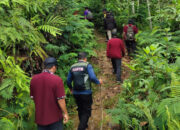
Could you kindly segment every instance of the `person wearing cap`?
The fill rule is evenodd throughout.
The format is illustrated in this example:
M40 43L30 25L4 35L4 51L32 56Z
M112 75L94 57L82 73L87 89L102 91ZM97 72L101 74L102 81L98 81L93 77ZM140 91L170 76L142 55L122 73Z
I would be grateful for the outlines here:
M129 56L135 52L136 48L136 43L135 36L138 32L138 28L134 25L134 21L131 19L129 19L128 24L124 26L123 31L123 40L125 41L127 50Z
M64 87L62 79L58 76L54 74L56 72L57 66L57 62L55 58L51 57L45 59L44 64L45 68L42 73L33 76L30 85L30 95L33 100L34 100L35 106L35 122L37 123L38 129L39 130L63 130L63 119L65 124L66 123L67 123L69 118L68 113L66 108L65 95Z
M78 55L78 62L72 65L68 75L67 82L67 84L71 91L75 99L76 103L78 107L78 113L80 124L79 122L78 130L85 130L88 126L88 122L89 118L91 115L91 108L93 101L92 102L92 97L91 82L93 82L96 84L102 84L102 80L101 79L99 80L97 79L93 69L92 65L87 62L87 54L84 52L80 52ZM72 87L72 83L73 81L73 85Z
M106 18L104 20L104 28L107 32L108 39L109 41L112 37L112 33L113 29L115 32L117 27L116 22L113 16L110 12L107 11Z
M104 7L103 12L103 13L104 19L105 19L107 15L107 11Z
M121 83L122 82L121 75L121 67L122 57L124 57L125 53L125 47L123 42L124 41L119 38L117 38L116 33L113 33L113 38L108 41L107 48L107 53L106 53L108 58L111 58L111 60L113 68L113 73L116 74L116 79L117 83Z

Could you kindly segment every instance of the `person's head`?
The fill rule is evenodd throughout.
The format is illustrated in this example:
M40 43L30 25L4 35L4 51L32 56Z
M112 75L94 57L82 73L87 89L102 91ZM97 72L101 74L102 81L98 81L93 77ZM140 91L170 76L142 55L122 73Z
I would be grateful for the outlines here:
M113 39L114 38L117 38L117 34L112 34Z
M112 31L112 37L115 38L117 37L117 30L115 29L113 30Z
M107 16L107 17L111 17L111 13L108 11L106 12Z
M134 21L131 19L129 19L128 22L128 24L134 24Z
M78 53L78 60L82 60L86 62L87 60L87 53L85 52L82 52Z
M106 14L107 12L107 10L105 9L103 9L103 14Z
M44 64L44 68L49 70L54 73L56 72L57 66L57 60L53 57L49 57L45 59Z
M89 8L87 7L85 7L85 10L89 10Z

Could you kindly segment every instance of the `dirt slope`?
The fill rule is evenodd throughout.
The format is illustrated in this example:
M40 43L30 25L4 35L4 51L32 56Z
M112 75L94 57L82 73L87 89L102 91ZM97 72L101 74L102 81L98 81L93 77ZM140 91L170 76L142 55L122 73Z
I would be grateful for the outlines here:
M117 101L115 97L116 95L120 93L121 89L121 85L116 83L116 80L115 75L112 74L112 68L110 58L109 60L106 56L106 46L105 37L100 34L97 32L95 32L95 35L98 43L100 47L96 50L97 56L98 54L97 58L92 59L92 63L96 64L100 70L100 72L101 73L97 74L97 77L102 79L104 83L103 84L101 87L102 88L100 92L100 86L96 86L94 87L99 87L98 91L94 94L93 98L92 115L90 119L89 118L89 122L88 126L89 126L88 130L100 130L101 123L103 123L103 130L111 130L112 128L112 126L110 122L110 117L106 114L105 109L113 106L116 102ZM122 62L122 69L123 67L122 78L123 80L129 77L129 72L130 71L123 63L129 63L129 61L130 61L128 57L124 57ZM102 109L101 100L103 103L103 121L101 120L102 114ZM77 129L78 121L75 121L75 129ZM115 100L111 100L114 98ZM108 102L109 100L109 104Z

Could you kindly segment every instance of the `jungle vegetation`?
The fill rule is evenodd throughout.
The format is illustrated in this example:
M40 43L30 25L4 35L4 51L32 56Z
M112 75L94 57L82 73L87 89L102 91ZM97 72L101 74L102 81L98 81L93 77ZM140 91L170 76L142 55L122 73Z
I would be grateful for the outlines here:
M133 19L140 30L137 36L138 49L131 63L126 65L132 70L130 77L123 84L123 90L119 97L118 102L115 108L107 111L111 116L114 124L119 124L122 129L150 129L175 130L180 129L180 38L180 1L176 0L1 0L0 3L0 90L0 128L6 130L28 130L37 129L34 120L34 104L29 95L29 85L32 75L36 74L42 71L42 61L49 56L55 56L58 60L58 69L57 74L65 81L70 65L76 62L77 52L84 51L88 53L90 57L95 55L94 50L97 45L94 34L94 28L103 33L103 14L102 10L105 8L113 13L119 29L118 35L121 37L123 25L126 24L129 18ZM83 19L83 12L86 5L93 12L94 18L93 23ZM67 87L66 86L67 102L68 109L74 109L74 102ZM66 129L72 129L73 121L66 125ZM73 13L77 11L77 16Z

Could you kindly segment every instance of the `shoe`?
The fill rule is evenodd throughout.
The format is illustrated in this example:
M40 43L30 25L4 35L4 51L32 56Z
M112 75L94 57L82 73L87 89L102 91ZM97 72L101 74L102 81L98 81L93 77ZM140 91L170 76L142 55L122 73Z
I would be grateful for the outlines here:
M119 84L123 83L123 81L117 81L119 80L115 81Z
M116 72L114 71L112 71L112 74L116 74Z

